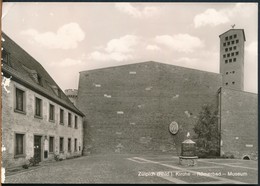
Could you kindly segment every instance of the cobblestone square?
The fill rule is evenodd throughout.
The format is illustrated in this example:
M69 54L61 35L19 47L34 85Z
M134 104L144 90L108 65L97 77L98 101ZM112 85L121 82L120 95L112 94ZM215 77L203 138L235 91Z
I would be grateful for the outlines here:
M157 184L162 183L169 184L173 183L184 184L238 184L244 184L248 183L252 184L256 184L258 179L257 175L258 175L257 161L228 159L198 159L198 166L188 167L179 166L179 160L177 156L163 155L146 156L136 155L119 155L98 155L84 156L79 158L50 163L41 165L35 169L30 168L26 171L20 172L10 175L7 174L5 178L5 183L152 183Z

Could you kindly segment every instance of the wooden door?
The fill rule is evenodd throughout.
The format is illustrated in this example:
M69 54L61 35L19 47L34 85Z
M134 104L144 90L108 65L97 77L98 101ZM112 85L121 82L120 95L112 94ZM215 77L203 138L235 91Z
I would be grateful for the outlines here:
M34 136L34 158L38 159L39 163L41 160L41 150L42 152L41 147L41 136Z

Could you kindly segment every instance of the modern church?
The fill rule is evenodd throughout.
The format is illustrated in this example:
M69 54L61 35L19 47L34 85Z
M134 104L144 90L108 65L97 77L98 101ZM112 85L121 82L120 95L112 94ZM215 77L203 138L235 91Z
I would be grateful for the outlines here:
M203 106L210 105L218 111L218 126L221 135L220 146L220 155L232 155L236 158L242 158L257 159L257 143L258 139L257 132L258 127L257 112L257 94L246 92L244 90L244 44L246 40L244 30L242 29L231 29L219 36L220 40L220 73L215 73L186 68L152 61L80 72L78 92L76 103L77 108L85 114L84 125L84 140L83 154L111 154L115 153L140 154L164 154L180 155L181 149L181 144L186 138L188 131L194 137L194 126L198 120L199 114L202 110ZM170 133L169 126L174 123L177 127L174 133Z
M232 29L220 35L220 73L215 73L186 68L152 61L80 72L79 85L78 90L70 89L64 93L40 63L33 58L6 35L2 34L3 45L2 58L2 123L3 167L13 167L25 164L30 158L34 157L41 161L53 161L56 155L63 159L76 157L81 155L96 154L165 154L180 155L182 142L186 139L187 133L191 133L189 138L193 139L195 125L198 121L199 115L205 105L209 105L219 112L217 125L221 135L219 142L220 150L220 155L232 155L236 158L257 159L258 128L257 111L257 94L244 92L244 50L245 34L243 29Z

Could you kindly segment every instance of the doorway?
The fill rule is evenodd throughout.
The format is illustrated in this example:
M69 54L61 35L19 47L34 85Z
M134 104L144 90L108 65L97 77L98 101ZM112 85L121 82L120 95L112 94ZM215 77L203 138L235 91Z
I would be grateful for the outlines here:
M34 158L38 160L40 163L41 161L41 136L34 136Z

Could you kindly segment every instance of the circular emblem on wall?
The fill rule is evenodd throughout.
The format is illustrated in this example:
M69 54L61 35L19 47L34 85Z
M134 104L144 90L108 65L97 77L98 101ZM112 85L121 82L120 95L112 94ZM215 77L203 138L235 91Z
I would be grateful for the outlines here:
M172 134L176 134L178 132L179 128L178 127L178 123L174 121L172 123L171 122L169 126L169 130Z

